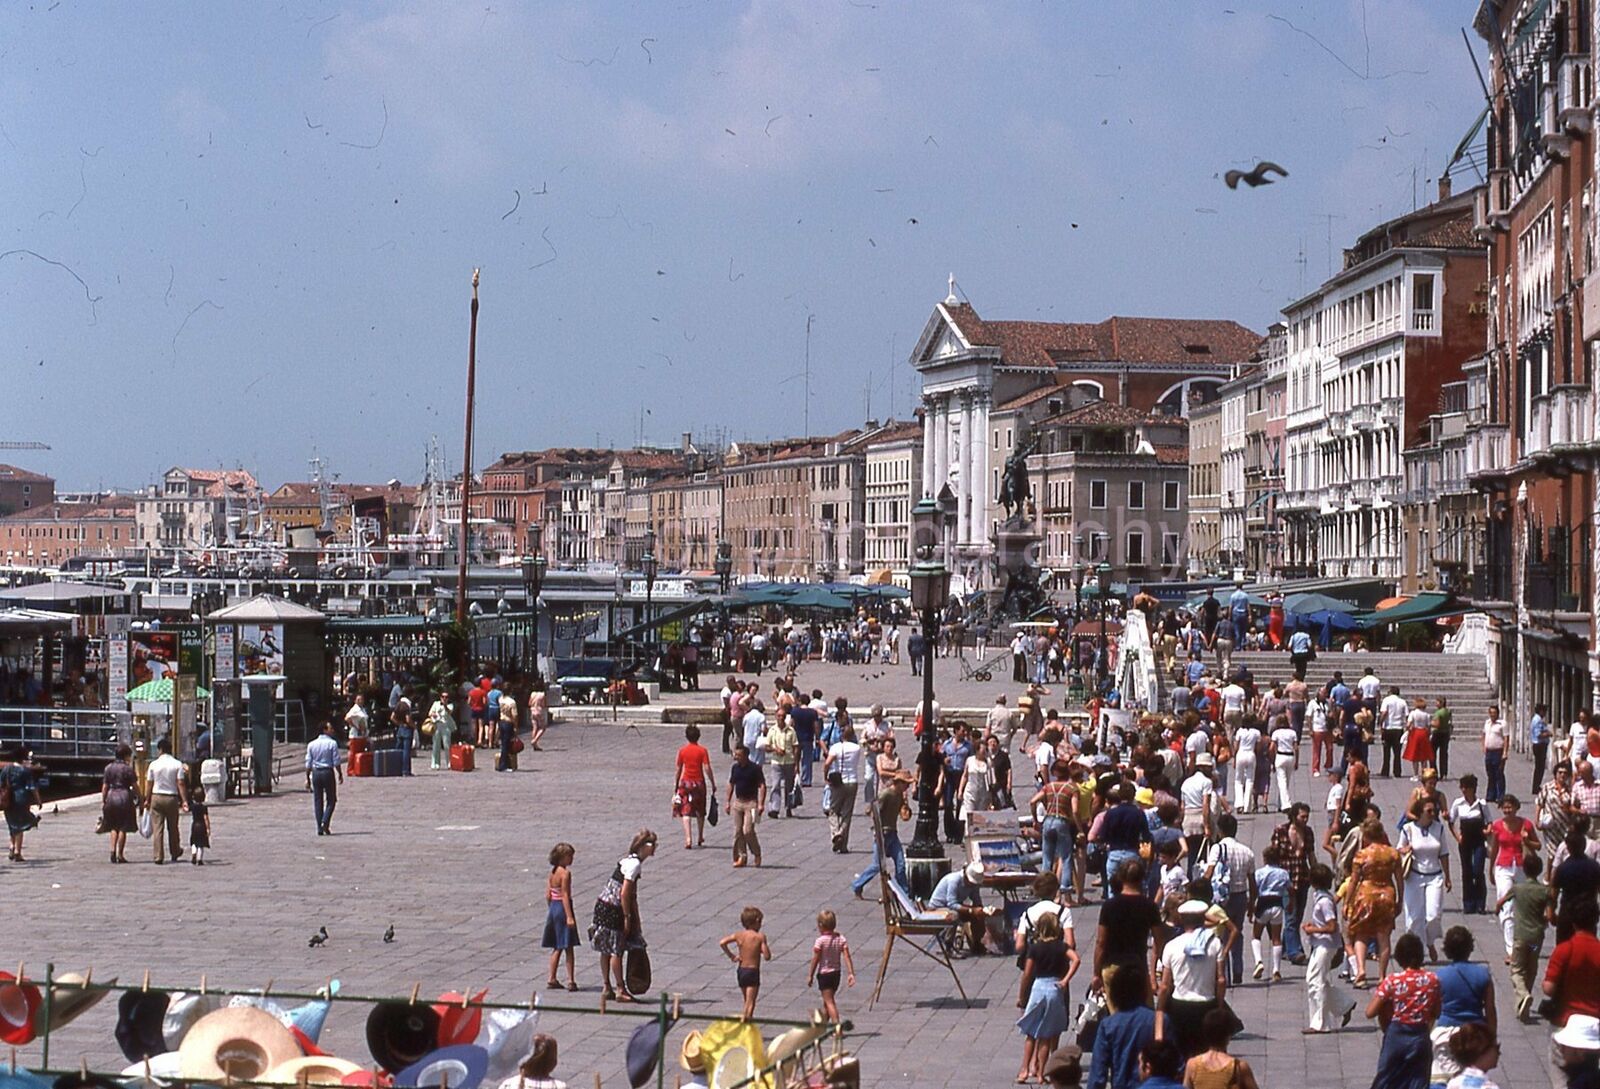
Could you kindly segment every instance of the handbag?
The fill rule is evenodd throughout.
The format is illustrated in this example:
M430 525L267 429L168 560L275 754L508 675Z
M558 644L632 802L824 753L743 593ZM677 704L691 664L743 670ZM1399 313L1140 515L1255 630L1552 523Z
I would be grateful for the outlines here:
M105 834L109 831L107 824L106 816L103 810L98 817L94 832L97 835Z
M647 950L641 945L628 948L624 956L624 982L629 994L637 998L649 991L652 980L651 962Z
M788 808L802 808L804 799L803 789L797 782L791 792L788 801Z
M717 825L719 818L719 809L717 799L713 792L708 796L708 800L706 819L709 824L714 827Z
M138 819L138 830L141 837L145 839L151 838L153 831L151 810L147 807L140 812Z
M519 754L525 750L525 743L519 736L512 739L511 748L512 754Z
M1093 1052L1099 1025L1107 1012L1107 1006L1102 996L1091 993L1080 1007L1076 1028L1076 1043L1083 1052Z

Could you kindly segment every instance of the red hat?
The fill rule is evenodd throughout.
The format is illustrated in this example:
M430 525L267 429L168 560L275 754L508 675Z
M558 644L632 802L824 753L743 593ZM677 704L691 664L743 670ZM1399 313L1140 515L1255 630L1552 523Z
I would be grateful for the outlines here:
M34 1040L37 1021L43 998L38 988L32 983L18 981L18 977L6 972L0 972L0 1042L12 1045L24 1045Z
M440 1018L438 1045L442 1048L475 1042L480 1030L483 1013L481 1007L466 1004L468 1000L462 994L453 991L440 994L438 1002L433 1008ZM485 988L470 999L472 1003L482 1002L488 993Z

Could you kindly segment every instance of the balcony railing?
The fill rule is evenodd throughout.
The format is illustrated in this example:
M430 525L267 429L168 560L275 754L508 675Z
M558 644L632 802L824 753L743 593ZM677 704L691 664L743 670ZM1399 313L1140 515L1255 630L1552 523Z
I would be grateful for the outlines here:
M1359 430L1370 430L1376 428L1379 423L1378 414L1376 406L1368 404L1353 407L1349 413L1349 419L1350 425Z
M1530 424L1524 443L1523 456L1534 458L1594 442L1595 426L1592 391L1585 385L1560 385L1533 400Z
M1507 424L1487 423L1479 426L1468 434L1466 448L1466 474L1469 480L1484 477L1507 475L1509 460L1509 430Z
M1525 594L1530 609L1559 612L1587 612L1591 582L1590 564L1585 561L1562 563L1547 561L1529 561L1526 570Z
M1482 602L1509 602L1513 600L1513 583L1511 562L1479 563L1471 573L1462 573L1462 593L1470 600Z
M1429 310L1412 310L1411 315L1411 331L1417 333L1431 333L1437 330L1437 315L1435 311Z
M1557 122L1571 133L1588 133L1592 127L1590 108L1593 104L1594 90L1591 61L1588 54L1570 53L1562 58L1558 66L1556 90Z

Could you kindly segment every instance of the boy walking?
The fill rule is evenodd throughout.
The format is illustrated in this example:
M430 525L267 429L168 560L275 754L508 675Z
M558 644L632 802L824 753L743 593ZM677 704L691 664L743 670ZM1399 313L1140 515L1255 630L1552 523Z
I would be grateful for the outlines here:
M743 997L742 1021L748 1022L753 1019L760 986L760 966L763 959L770 961L773 957L766 936L760 930L764 917L762 911L754 906L746 906L741 913L740 920L742 929L722 939L719 943L720 948L736 965L736 980Z

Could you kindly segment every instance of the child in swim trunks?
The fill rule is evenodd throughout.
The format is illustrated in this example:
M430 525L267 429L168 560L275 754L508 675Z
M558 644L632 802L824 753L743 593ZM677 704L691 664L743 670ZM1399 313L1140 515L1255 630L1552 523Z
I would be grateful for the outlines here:
M736 980L743 996L742 1020L747 1022L753 1019L760 986L760 966L762 959L771 960L772 954L765 935L761 931L763 912L755 906L746 906L740 915L741 930L722 939L719 943L720 948L736 965Z

